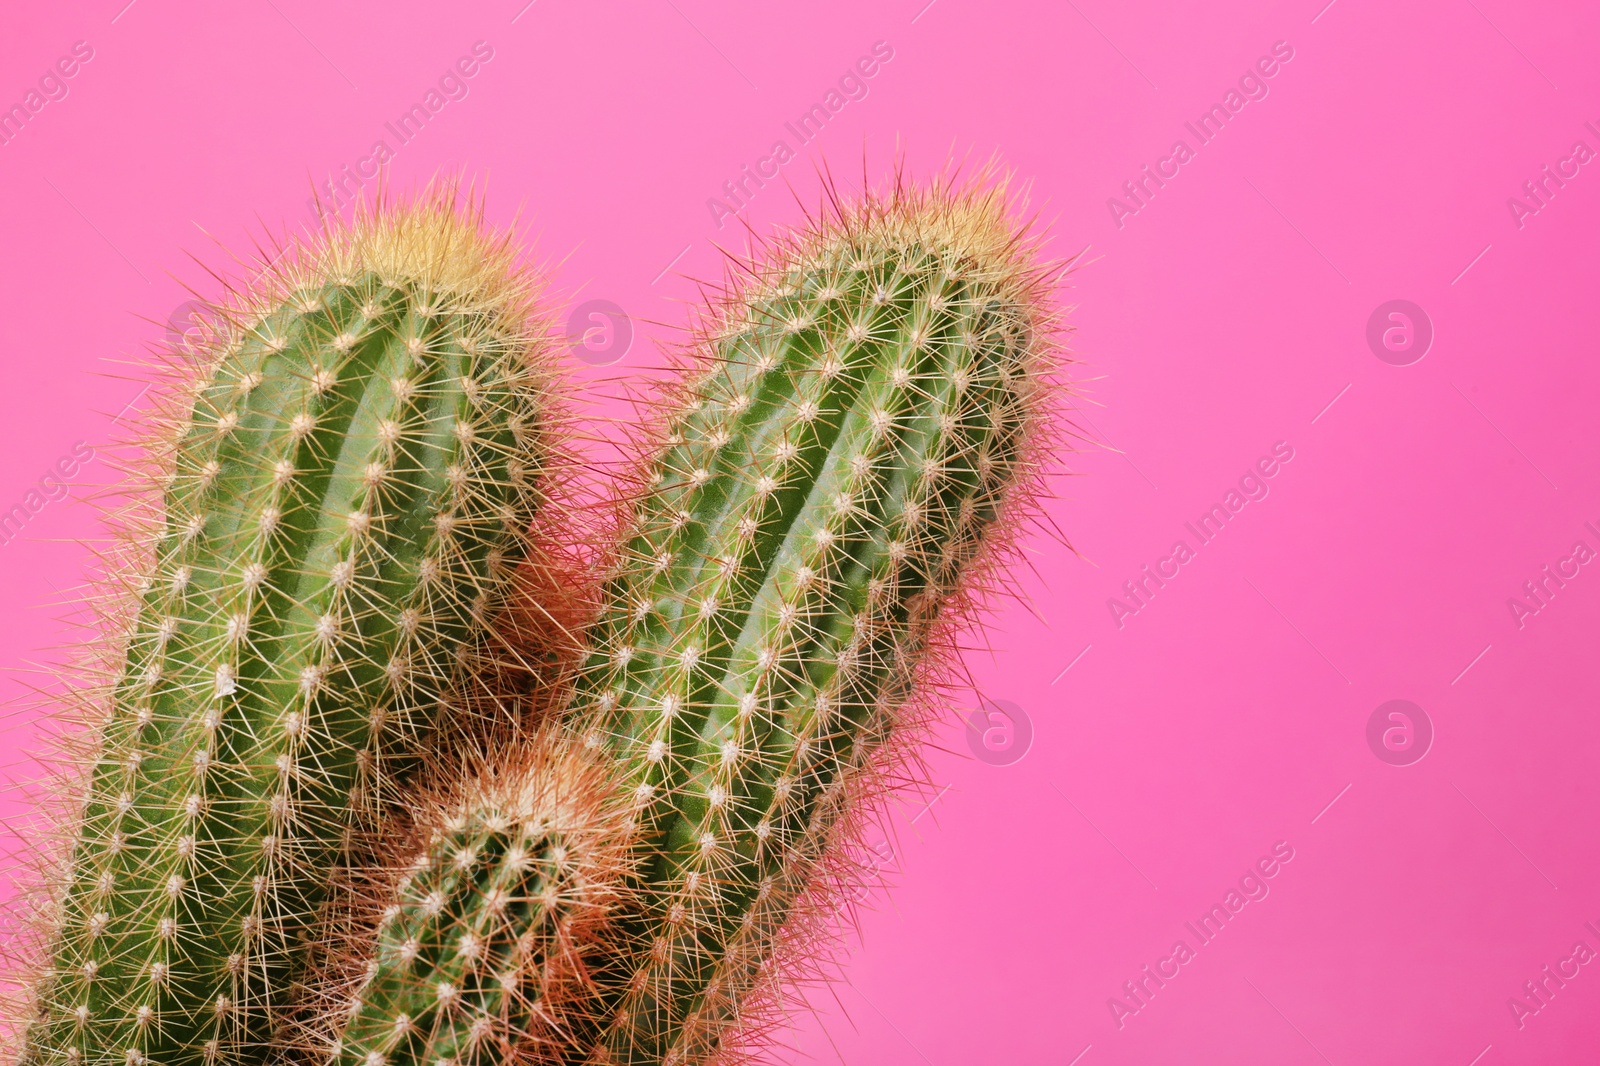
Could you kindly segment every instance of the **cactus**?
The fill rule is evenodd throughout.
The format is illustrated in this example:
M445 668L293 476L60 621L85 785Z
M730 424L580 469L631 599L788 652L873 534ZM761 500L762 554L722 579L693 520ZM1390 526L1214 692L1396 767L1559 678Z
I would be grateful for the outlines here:
M1012 225L1003 184L939 185L869 197L778 243L703 330L703 364L671 402L663 445L611 574L567 716L575 737L615 759L621 788L635 799L638 911L620 918L617 955L604 970L585 1062L697 1064L729 1049L735 1030L772 1020L760 991L786 969L812 971L814 960L779 948L816 930L803 919L864 801L891 783L897 755L931 708L924 694L952 664L952 625L971 614L983 577L1014 543L1009 531L1033 498L1045 432L1055 333L1035 244Z
M527 548L550 468L551 351L530 272L515 265L512 238L485 229L480 205L447 183L408 206L377 205L296 245L217 311L224 323L200 350L172 354L177 370L162 425L149 445L151 518L130 550L143 564L121 606L124 629L101 640L118 664L100 696L96 755L87 767L66 870L54 892L54 924L20 1058L31 1066L179 1066L264 1060L293 988L308 924L326 899L329 874L358 830L378 815L426 750L463 668L490 652L485 630Z
M589 997L588 972L622 884L628 843L620 809L609 794L610 767L540 739L498 750L462 782L444 773L439 784L411 803L410 828L390 831L390 839L415 838L411 862L379 878L370 898L383 909L363 954L345 962L346 980L332 984L330 1016L349 1020L337 1038L330 1061L345 1066L420 1066L558 1062L569 1049L564 1043L574 1009L581 1016Z

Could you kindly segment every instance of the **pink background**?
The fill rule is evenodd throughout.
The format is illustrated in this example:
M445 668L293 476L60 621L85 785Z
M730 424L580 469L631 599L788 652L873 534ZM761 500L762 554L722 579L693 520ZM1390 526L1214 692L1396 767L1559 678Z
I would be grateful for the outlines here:
M1027 588L1037 615L1013 604L995 622L992 654L971 660L989 696L1019 706L1033 724L1032 750L1007 766L973 759L960 708L952 708L932 763L937 802L896 807L883 822L892 892L875 891L836 988L814 991L779 1060L941 1066L977 1063L1582 1063L1600 1054L1600 968L1588 964L1520 1027L1507 1001L1600 928L1595 640L1600 631L1600 573L1588 565L1520 628L1506 601L1600 526L1595 343L1600 174L1588 165L1520 228L1506 200L1582 141L1600 150L1600 8L1583 3L1441 2L1036 3L676 0L346 4L97 0L94 4L10 5L0 43L0 105L16 101L80 39L95 55L1 152L0 509L19 501L76 440L101 443L137 390L123 363L159 339L187 284L216 293L203 268L262 233L305 224L308 183L357 160L477 40L494 56L391 162L401 185L448 167L491 176L491 216L507 222L521 206L564 296L614 300L641 326L631 352L612 369L573 363L585 381L647 373L683 321L695 277L714 277L740 230L717 227L706 201L757 159L878 40L894 54L811 144L848 183L886 171L898 142L917 173L957 155L999 155L1028 180L1060 256L1091 248L1071 287L1087 429L1103 446L1066 457L1053 514L1083 554L1036 536ZM12 697L70 633L57 604L83 572L91 509L50 502L0 554L0 657ZM1158 559L1279 440L1294 450L1269 487L1120 629L1106 601ZM1119 229L1106 201L1157 159L1278 40L1294 50L1255 100ZM1295 854L1220 935L1120 1025L1107 1001L1157 960L1279 840ZM1405 367L1380 361L1364 340L1369 314L1397 297L1420 304L1437 334L1425 358ZM1420 705L1436 733L1426 758L1405 767L1379 761L1365 738L1369 715L1391 698ZM743 213L759 230L800 216L793 196L769 185ZM10 777L25 776L36 723L23 713L5 720ZM782 171L808 203L819 185L804 157ZM75 477L79 493L107 476L94 462Z

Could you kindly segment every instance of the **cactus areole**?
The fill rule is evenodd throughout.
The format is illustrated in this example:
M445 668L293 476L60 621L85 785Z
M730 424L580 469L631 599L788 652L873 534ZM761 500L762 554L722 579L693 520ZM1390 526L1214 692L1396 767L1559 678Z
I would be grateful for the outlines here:
M333 865L351 829L417 761L463 659L469 658L511 568L522 558L541 479L540 420L547 385L527 313L528 284L511 265L513 250L447 189L406 208L379 208L322 234L229 303L226 328L177 385L192 404L157 441L163 516L147 542L148 569L125 638L125 664L113 684L65 881L57 897L57 928L21 1056L31 1066L178 1066L264 1060Z

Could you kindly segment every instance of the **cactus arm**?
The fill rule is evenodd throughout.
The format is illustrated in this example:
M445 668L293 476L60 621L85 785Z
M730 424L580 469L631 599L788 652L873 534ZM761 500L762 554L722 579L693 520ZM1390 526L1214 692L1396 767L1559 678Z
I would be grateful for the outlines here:
M556 1062L570 1051L574 1021L589 1022L589 963L599 951L599 934L617 903L628 840L610 789L609 768L587 761L579 754L536 739L532 744L494 745L482 772L446 784L444 799L426 797L416 804L435 829L394 885L376 895L386 901L369 944L355 947L353 994L331 1006L339 1016L326 1029L336 1035L332 1066L425 1066Z
M545 961L540 945L554 941L561 894L571 888L563 838L541 831L525 832L522 826L492 827L474 817L441 837L398 895L400 901L387 914L379 932L371 978L352 1005L358 1004L344 1033L338 1061L357 1066L434 1066L438 1063L471 1063L481 1049L489 1062L507 1059L513 1036L531 1030L531 1013L540 1005L523 1000L520 973L540 970Z
M521 323L471 293L436 288L434 264L421 260L409 277L387 254L381 269L345 270L360 249L250 313L197 372L192 412L171 448L164 517L87 788L54 940L22 1058L29 1063L155 1066L262 1060L295 978L296 956L348 834L415 765L461 657L469 653L507 572L522 553L538 494L507 466L542 467L534 436L545 389ZM491 252L471 221L434 202L397 221L370 221L393 244L441 239Z
M833 241L811 244L753 287L732 328L713 339L710 368L689 387L616 572L569 715L573 729L612 753L639 806L642 914L629 929L639 950L608 973L607 1024L591 1046L589 1062L703 1062L742 1019L742 997L774 954L778 933L812 878L873 754L891 737L925 667L938 621L1002 526L1004 507L1026 478L1044 353L1030 283L978 260L938 234L907 236L878 220Z

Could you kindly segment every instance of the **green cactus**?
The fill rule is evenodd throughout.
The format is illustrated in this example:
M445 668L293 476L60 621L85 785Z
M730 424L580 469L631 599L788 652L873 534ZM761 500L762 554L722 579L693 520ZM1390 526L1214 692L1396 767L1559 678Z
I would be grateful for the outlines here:
M639 911L620 920L616 943L636 945L607 964L586 1055L588 1063L701 1063L723 1050L738 1027L761 1024L761 984L798 959L779 950L809 892L816 891L861 800L887 785L895 744L928 708L913 696L949 664L951 624L970 613L975 581L1012 542L1007 535L1035 486L1055 335L1035 246L1010 223L1005 191L935 187L867 201L781 243L736 291L705 336L705 367L684 385L605 594L567 719L577 737L615 758L622 789L636 798Z
M348 1019L329 1058L336 1066L422 1066L557 1062L565 1052L572 1008L582 1010L598 938L622 885L627 839L609 790L610 768L538 742L503 750L466 783L447 784L442 797L417 800L415 859L373 897L386 902L361 965L348 965L350 992L327 1013Z
M179 1066L264 1060L302 962L307 925L326 898L330 867L423 755L461 668L486 651L485 628L526 548L550 461L545 419L551 384L546 324L535 314L534 278L515 264L511 238L485 231L480 209L447 185L407 207L378 206L298 247L220 310L227 324L179 372L168 431L155 444L157 516L141 544L147 577L136 585L103 707L98 753L88 769L67 872L55 896L54 929L20 1059L31 1066Z

